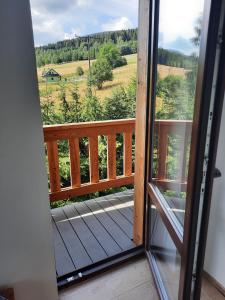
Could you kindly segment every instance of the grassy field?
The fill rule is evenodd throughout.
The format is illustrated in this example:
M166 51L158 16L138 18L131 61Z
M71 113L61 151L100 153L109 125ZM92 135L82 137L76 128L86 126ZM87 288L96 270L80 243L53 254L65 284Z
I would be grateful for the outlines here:
M54 65L49 65L44 67L38 68L38 76L40 93L42 102L44 100L43 93L48 89L52 90L52 97L54 101L58 102L59 83L45 83L42 78L41 75L44 69L52 68L56 70L62 77L61 83L65 83L67 92L67 96L70 101L70 95L69 91L71 87L71 82L77 82L81 98L85 95L87 74L88 70L88 61L76 61L76 62ZM136 55L128 55L126 57L128 64L122 67L114 69L113 72L114 77L113 81L109 81L104 83L102 90L94 89L94 93L102 100L106 97L111 95L112 89L121 86L126 86L130 82L131 78L136 75L137 57ZM75 76L75 71L78 66L82 67L84 71L84 76L80 77Z
M42 78L41 75L44 69L52 68L56 70L62 77L61 84L64 83L66 87L67 99L71 101L70 91L72 83L70 82L77 82L81 98L84 97L86 88L86 81L88 69L88 61L75 61L77 62L65 63L66 64L49 65L44 67L38 68L37 73L38 71L39 89L40 91L41 101L45 101L46 97L44 97L46 90L50 90L52 99L58 104L59 83L45 83ZM137 55L135 54L125 56L127 60L128 64L125 66L114 69L113 72L114 77L113 81L105 82L103 86L102 90L93 89L95 94L100 100L102 100L106 97L111 95L113 89L117 88L120 86L127 86L129 83L132 77L136 76L137 66ZM184 76L185 70L181 68L170 67L162 65L159 65L158 68L159 75L162 79L168 75L177 75ZM75 72L78 66L82 67L84 71L84 75L80 78L76 77Z

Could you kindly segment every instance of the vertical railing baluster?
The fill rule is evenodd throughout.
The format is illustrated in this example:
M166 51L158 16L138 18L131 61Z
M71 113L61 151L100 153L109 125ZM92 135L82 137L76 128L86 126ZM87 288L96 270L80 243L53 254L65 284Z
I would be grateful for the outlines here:
M116 179L116 134L112 134L107 136L107 177L109 180L114 179Z
M185 129L184 140L184 154L182 164L182 168L181 181L183 182L187 181L187 173L186 175L187 167L187 153L189 152L187 152L189 144L190 144L191 132L189 124L187 124Z
M167 167L166 163L167 159L168 141L168 132L166 126L159 126L158 133L158 172L157 176L159 180L166 179L166 173Z
M124 165L124 175L127 176L131 176L132 172L132 128L130 131L126 132L125 131L123 135L124 139L124 157L124 161L123 159Z
M98 136L92 136L94 137L89 137L89 159L90 181L91 183L95 183L99 182L99 168L98 151Z
M70 171L71 183L71 187L78 187L81 185L80 168L80 154L79 143L79 139L77 138L70 138L69 140L69 144L70 162Z
M59 166L58 147L57 141L50 141L46 143L47 149L48 160L49 172L50 186L50 190L52 193L57 192L59 192L61 189L60 183Z
M183 134L179 134L177 141L178 157L178 161L176 181L177 180L181 182L182 180L183 174L185 174L185 158L186 154L185 147L185 136L183 131Z

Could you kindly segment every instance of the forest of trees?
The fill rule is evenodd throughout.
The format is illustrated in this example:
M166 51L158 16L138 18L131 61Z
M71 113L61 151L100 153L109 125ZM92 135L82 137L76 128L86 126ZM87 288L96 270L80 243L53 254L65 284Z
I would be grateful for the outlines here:
M50 44L36 48L36 54L37 66L40 67L49 64L57 64L88 59L88 36L86 37L76 38L68 40L60 41L56 43ZM93 34L89 36L90 59L96 59L98 55L100 49L102 45L107 44L114 44L118 48L119 52L122 56L137 53L137 29L127 29L129 30L124 30L108 32L104 32ZM158 63L170 66L188 68L192 63L193 57L184 55L184 54L175 51L163 49L162 48L158 50Z
M81 37L68 40L60 41L56 43L36 48L36 55L37 63L38 67L51 63L55 64L73 61L84 60L88 60L88 37ZM112 43L116 45L121 55L125 55L130 54L137 53L137 29L127 29L129 30L124 30L109 32L105 32L93 34L89 36L90 58L94 60L97 56L100 47L104 44Z
M184 68L189 69L187 68L192 68L194 62L194 65L197 61L197 58L193 55L188 56L176 51L160 48L158 50L158 63L162 65L172 66L175 67Z

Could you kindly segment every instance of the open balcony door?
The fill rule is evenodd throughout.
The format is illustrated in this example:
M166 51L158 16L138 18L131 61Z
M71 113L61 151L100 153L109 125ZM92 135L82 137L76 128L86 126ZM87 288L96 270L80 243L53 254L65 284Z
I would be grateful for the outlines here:
M141 210L141 201L137 201L143 190L145 202L145 213L144 244L151 268L161 299L199 299L206 232L210 198L217 141L215 129L218 133L220 114L218 108L222 106L222 101L218 94L219 75L224 55L221 54L220 30L224 35L221 1L199 0L192 1L188 0L140 0L139 11L139 59L138 82L137 117L136 134L137 138L136 149L136 163L142 159L140 151L145 146L145 184L143 189L140 183L143 170L137 164L135 184L136 191L135 224L134 240L138 243L141 235L141 223L137 218ZM186 49L180 56L175 52L181 58L180 63L174 62L175 67L168 66L168 59L163 66L163 61L168 53L162 51L161 48L178 50ZM202 27L194 29L190 27L195 25L193 21L200 16ZM141 136L141 129L146 128L146 137L143 143L143 131ZM192 37L194 45L191 50L191 44L186 41ZM146 108L146 125L144 125L145 114L144 107ZM146 100L143 92L146 88Z

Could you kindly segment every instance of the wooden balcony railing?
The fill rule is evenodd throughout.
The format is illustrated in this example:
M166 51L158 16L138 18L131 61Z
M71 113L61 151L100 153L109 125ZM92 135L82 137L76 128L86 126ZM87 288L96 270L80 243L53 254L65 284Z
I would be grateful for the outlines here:
M115 187L119 187L125 185L132 184L134 180L134 175L132 172L132 137L135 127L135 119L126 119L122 120L104 121L79 123L72 124L44 126L44 140L46 144L48 160L50 187L50 200L54 201L66 199L75 196L83 195ZM70 171L71 187L61 188L59 164L58 142L62 140L67 140L69 144ZM79 139L84 138L88 138L89 150L89 164L90 182L86 183L81 183ZM98 136L107 136L107 178L103 180L99 180L99 165L98 142ZM124 167L122 176L117 176L116 169L116 134L123 134L123 161Z
M50 200L54 201L66 199L75 196L83 195L115 187L119 187L124 185L133 184L134 180L134 173L132 173L132 137L135 127L135 119L125 119L121 120L105 121L57 125L44 126L44 139L46 144L48 160L50 187ZM160 186L168 189L177 190L178 185L180 191L185 190L186 185L187 159L188 144L190 143L192 121L182 120L157 120L155 123L155 129L157 137L157 172L155 180ZM61 188L59 164L58 142L62 140L67 140L69 145L70 171L71 186L65 188ZM169 136L176 136L177 149L179 150L179 171L175 179L170 179L168 175L167 164L168 166L168 156ZM90 182L86 183L81 183L80 158L79 139L84 138L88 138L89 150L89 164ZM107 178L103 180L99 180L99 165L98 142L98 136L107 136ZM123 161L124 167L122 176L117 176L116 165L116 134L123 134Z
M157 145L157 171L155 181L157 184L166 189L174 190L179 191L185 191L187 183L188 153L190 142L191 137L192 121L190 120L156 120L155 125L155 131L158 138ZM173 174L176 178L171 180L168 175L168 157L169 137L176 137L175 145L177 149L178 163L177 167L178 171L177 174Z

